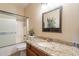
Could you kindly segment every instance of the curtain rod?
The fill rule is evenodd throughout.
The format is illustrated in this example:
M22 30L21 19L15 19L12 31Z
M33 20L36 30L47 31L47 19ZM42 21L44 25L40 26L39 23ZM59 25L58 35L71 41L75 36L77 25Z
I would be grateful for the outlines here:
M21 15L9 12L1 10L0 11L2 13L13 15L20 16L26 18L30 18L22 15Z

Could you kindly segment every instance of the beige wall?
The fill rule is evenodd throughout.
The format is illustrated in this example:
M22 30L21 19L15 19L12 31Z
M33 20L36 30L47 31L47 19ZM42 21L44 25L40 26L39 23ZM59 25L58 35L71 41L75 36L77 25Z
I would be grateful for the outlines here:
M79 20L79 4L65 4L63 5L63 9L62 13L63 11L62 18L62 33L47 32L42 32L42 17L41 8L41 4L30 4L26 7L25 11L25 15L30 17L30 28L34 28L36 35L46 37L55 38L66 41L70 42L74 42L74 41L79 43L79 24L78 26Z
M12 3L0 3L0 10L2 10L10 12L17 14L24 15L24 11L23 7L18 6L18 4Z

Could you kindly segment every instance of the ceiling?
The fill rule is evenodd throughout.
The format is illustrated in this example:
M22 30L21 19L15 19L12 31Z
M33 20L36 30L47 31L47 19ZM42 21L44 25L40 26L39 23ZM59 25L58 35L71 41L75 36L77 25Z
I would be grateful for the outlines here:
M27 6L29 3L18 3L15 5L19 6L23 7L23 8Z

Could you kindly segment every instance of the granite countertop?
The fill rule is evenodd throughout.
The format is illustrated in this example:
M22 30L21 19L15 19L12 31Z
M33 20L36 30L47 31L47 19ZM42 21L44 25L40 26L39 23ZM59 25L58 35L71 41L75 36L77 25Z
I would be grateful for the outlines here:
M30 39L26 40L26 42L32 45L37 48L42 50L47 53L51 56L79 56L79 49L73 46L71 46L59 43L55 42L49 42L46 40L45 40L38 38L33 38L35 39Z

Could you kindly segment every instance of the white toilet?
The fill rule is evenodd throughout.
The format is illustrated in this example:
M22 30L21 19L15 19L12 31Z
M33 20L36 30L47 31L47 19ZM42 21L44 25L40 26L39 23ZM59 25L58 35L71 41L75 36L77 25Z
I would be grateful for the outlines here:
M26 56L26 43L24 42L22 43L16 44L17 49L20 51L20 56Z

